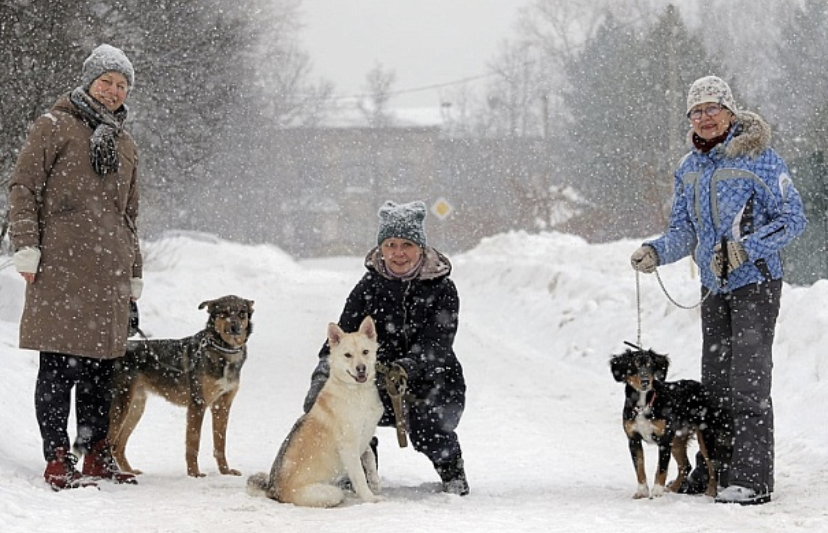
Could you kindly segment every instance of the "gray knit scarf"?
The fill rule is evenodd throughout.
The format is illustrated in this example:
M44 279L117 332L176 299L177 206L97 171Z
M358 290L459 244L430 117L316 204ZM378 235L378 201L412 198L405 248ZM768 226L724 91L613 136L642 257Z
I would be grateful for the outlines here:
M77 87L70 95L70 100L78 109L83 119L93 127L94 131L90 140L90 160L92 167L96 173L102 176L116 172L119 168L119 159L116 144L116 139L121 133L128 114L128 108L124 105L114 112L110 112L104 105L93 98L81 87Z

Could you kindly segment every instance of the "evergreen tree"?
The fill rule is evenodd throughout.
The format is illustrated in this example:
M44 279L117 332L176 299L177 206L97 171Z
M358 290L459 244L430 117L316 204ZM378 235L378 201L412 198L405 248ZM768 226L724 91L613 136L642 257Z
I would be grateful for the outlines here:
M685 139L689 127L685 115L686 88L698 77L718 71L707 57L701 41L689 33L677 10L669 6L651 27L640 30L631 25L619 25L614 17L608 15L596 35L566 67L570 87L563 96L569 113L567 118L568 138L564 172L575 178L569 181L588 198L595 208L584 220L591 226L580 230L594 239L609 240L627 236L652 234L664 228L673 186L673 169L687 148Z
M787 157L807 157L809 153L826 147L819 144L819 129L825 129L828 119L825 115L828 101L828 4L824 0L805 0L803 6L794 6L789 16L782 24L782 40L776 47L776 58L771 89L774 116L779 135L775 136Z
M59 94L72 88L80 75L80 66L85 55L77 30L87 18L86 3L68 0L0 0L0 73L0 91L4 96L0 100L0 242L6 233L6 195L10 174L29 127L33 120L49 108Z
M257 194L243 178L251 172L243 166L267 127L303 121L303 117L318 115L319 103L331 90L323 83L318 90L308 82L309 60L297 45L299 0L246 0L229 4L220 0L124 0L117 2L46 0L0 0L0 66L7 74L0 78L4 97L0 102L0 171L4 181L0 190L0 216L5 219L6 182L30 123L53 103L58 95L73 88L78 81L83 60L94 47L104 41L123 49L134 63L137 81L128 102L132 112L127 126L138 143L142 189L142 231L153 234L169 227L215 231L236 222L218 218L229 200L242 203Z
M789 165L798 191L802 197L808 224L804 232L782 251L785 259L785 281L797 284L809 284L821 279L828 279L828 165L824 160L823 152L819 152L793 160Z

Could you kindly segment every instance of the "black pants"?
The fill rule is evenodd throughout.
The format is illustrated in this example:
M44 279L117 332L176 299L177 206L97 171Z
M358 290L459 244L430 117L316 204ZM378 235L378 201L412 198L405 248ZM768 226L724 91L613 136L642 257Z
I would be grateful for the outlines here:
M56 448L63 448L68 451L71 447L67 427L71 404L71 391L75 388L75 403L77 426L76 445L82 453L86 453L95 443L106 438L109 427L109 411L112 397L111 386L113 374L114 360L103 360L50 352L40 352L40 363L35 392L35 402L36 414L42 438L44 458L48 461L54 459Z
M455 430L460 422L465 406L465 385L448 387L437 384L419 397L406 395L406 420L411 441L415 450L427 456L435 466L454 463L461 454L461 447ZM391 398L384 389L379 392L385 411L379 423L380 426L395 426L395 418Z
M750 488L762 493L772 492L774 488L774 424L771 394L772 374L772 348L779 309L782 283L780 279L766 283L749 285L725 294L713 294L704 301L702 308L703 347L701 378L706 388L717 398L722 415L721 426L723 430L717 440L716 454L720 460L719 481L721 486L736 485Z

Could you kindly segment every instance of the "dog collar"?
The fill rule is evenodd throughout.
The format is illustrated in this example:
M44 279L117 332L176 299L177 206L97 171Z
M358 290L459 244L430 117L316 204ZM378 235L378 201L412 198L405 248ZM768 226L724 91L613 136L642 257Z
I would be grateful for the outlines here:
M219 344L211 338L207 338L206 340L210 347L215 349L223 353L228 354L236 354L241 352L245 349L244 345L234 348L228 348L224 346Z
M637 413L645 413L652 408L657 395L655 389L652 390L652 395L649 401L646 402L644 406L639 407L635 406L634 411Z

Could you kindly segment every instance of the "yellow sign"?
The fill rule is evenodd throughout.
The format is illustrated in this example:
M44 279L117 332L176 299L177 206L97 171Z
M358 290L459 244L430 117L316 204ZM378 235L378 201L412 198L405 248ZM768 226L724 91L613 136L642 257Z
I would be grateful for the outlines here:
M452 213L454 208L448 201L443 198L439 198L431 207L431 212L437 217L441 220L445 220Z

